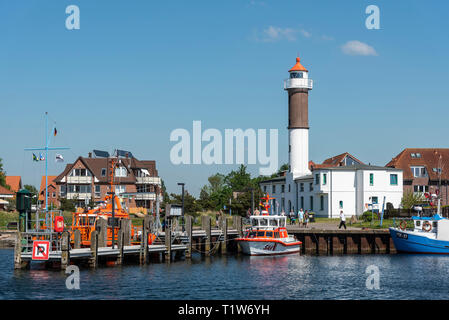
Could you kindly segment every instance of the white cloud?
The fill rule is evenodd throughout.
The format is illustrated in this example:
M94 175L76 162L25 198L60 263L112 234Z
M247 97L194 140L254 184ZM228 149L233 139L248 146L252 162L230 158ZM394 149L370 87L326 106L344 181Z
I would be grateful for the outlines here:
M362 42L355 40L354 40L346 42L343 46L342 44L341 48L343 53L349 55L353 55L372 56L376 56L378 55L374 48Z
M273 26L269 26L268 28L263 30L260 36L256 36L256 40L264 42L274 42L283 40L292 41L296 41L298 32L299 33L307 38L311 37L311 33L303 29L288 28L288 27L285 28Z

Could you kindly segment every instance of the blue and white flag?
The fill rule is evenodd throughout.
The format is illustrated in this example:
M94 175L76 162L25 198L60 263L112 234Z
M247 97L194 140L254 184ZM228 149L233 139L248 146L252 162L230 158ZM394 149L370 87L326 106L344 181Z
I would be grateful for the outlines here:
M55 158L55 162L63 162L64 160L62 155L60 154L56 154Z
M39 160L42 161L46 160L45 159L44 155L41 153L40 154Z

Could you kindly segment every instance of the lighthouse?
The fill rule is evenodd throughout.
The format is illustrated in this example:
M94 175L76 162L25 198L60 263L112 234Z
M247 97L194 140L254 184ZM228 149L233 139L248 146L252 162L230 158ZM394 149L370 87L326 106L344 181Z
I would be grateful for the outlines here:
M284 88L288 93L288 103L289 115L288 119L289 141L289 170L292 174L294 179L305 176L310 175L311 173L308 166L309 157L308 152L309 131L308 114L308 92L313 88L313 81L308 76L308 71L300 62L300 58L296 57L296 63L289 71L289 78L284 81Z

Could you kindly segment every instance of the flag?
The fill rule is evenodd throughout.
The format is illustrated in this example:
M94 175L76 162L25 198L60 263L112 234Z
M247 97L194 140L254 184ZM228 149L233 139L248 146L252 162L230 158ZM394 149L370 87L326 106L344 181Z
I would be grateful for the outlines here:
M55 126L54 131L54 136L58 135L57 134L57 130Z
M35 154L33 152L33 161L34 161L38 162L39 160Z
M44 155L41 153L40 154L39 160L42 161L46 160L45 159Z
M60 154L56 154L55 158L55 162L63 162L64 160L62 155Z

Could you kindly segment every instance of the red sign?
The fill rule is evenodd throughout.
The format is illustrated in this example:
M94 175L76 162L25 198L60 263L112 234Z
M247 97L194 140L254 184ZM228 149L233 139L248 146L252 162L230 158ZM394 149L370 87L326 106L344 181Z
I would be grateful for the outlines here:
M32 260L48 260L49 258L50 241L34 241L33 244Z

